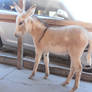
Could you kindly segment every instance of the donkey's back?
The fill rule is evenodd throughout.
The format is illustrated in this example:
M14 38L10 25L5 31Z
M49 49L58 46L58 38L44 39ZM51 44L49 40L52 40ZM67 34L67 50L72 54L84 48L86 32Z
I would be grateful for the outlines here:
M49 52L58 53L56 54L62 53L66 52L65 53L71 48L76 48L76 50L79 46L79 48L84 46L87 45L88 41L88 38L86 29L83 28L79 26L71 25L73 26L58 27L49 27L47 31L42 39L40 43L42 49L43 48L45 49L43 50L48 50Z

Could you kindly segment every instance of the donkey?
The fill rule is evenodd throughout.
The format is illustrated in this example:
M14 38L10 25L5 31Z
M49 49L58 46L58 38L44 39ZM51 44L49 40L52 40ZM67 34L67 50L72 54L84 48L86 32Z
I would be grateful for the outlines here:
M16 19L16 29L15 36L17 37L21 37L26 33L24 32L29 32L32 36L35 48L35 52L36 54L35 58L35 62L32 74L31 75L29 78L32 79L36 72L38 67L38 65L40 61L42 54L44 55L45 71L45 77L43 78L47 79L49 74L49 52L57 54L68 53L70 55L71 61L70 72L66 80L62 85L65 86L69 83L75 73L76 79L75 77L75 82L74 86L71 90L70 92L74 92L78 87L80 80L81 73L82 69L81 61L80 59L86 46L90 43L90 45L88 53L89 53L87 57L88 57L87 60L88 65L91 65L91 57L90 55L92 46L91 42L92 38L92 34L91 34L84 28L80 26L70 25L72 26L58 27L51 27L53 26L48 27L43 24L45 23L40 22L38 18L35 16L34 15L36 8L36 6L32 6L26 13L24 10L20 9L18 5L16 3L15 6L16 10L18 13L18 15Z

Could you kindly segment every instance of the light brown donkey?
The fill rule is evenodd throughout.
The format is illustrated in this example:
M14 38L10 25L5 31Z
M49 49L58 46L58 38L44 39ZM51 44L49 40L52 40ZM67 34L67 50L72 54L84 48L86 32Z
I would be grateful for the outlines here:
M43 78L47 78L49 74L49 52L57 54L68 53L70 55L71 59L71 63L70 72L67 79L66 80L63 84L63 86L67 85L70 81L75 73L76 76L75 81L75 82L74 86L70 92L74 92L78 87L80 79L81 71L82 71L82 67L80 58L82 55L85 48L88 45L89 41L91 45L92 34L90 34L87 30L82 27L73 25L72 26L58 27L48 27L43 24L43 23L38 20L36 16L33 16L36 8L35 6L32 6L27 12L23 11L15 4L15 7L18 13L18 15L16 19L16 29L15 36L18 37L23 36L25 32L29 32L32 36L34 42L35 48L35 52L36 54L35 59L35 63L32 74L30 77L31 79L34 76L37 70L42 54L44 54L44 60L46 71L45 77ZM90 56L91 46L89 51L88 58L89 59L90 59ZM89 60L88 61L88 65L91 65L91 61Z

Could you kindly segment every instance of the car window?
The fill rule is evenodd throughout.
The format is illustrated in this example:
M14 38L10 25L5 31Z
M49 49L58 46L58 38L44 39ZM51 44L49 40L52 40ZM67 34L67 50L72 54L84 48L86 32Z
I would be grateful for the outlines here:
M13 1L17 3L18 5L18 0L0 0L0 10L1 10L14 11L15 11L13 3Z
M65 12L64 7L60 1L61 0L26 0L26 10L30 8L29 7L33 5L34 4L36 4L37 8L35 14L45 16L54 17L58 18L57 17L65 18L63 19L68 19L68 15L66 11Z
M30 6L32 6L34 4L38 5L37 6L37 8L35 14L44 16L58 18L69 19L69 13L66 11L64 6L61 2L61 0L25 0L26 2L26 10L30 8ZM16 11L14 7L13 2L13 1L17 3L17 5L19 0L0 0L0 10L13 11L17 12Z

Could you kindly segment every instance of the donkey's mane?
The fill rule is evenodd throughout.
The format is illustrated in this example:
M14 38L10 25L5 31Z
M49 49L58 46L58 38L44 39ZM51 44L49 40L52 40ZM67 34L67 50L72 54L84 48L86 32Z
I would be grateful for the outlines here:
M33 19L38 22L36 22L36 23L41 26L46 27L50 26L45 22L41 21L35 14L33 17Z

